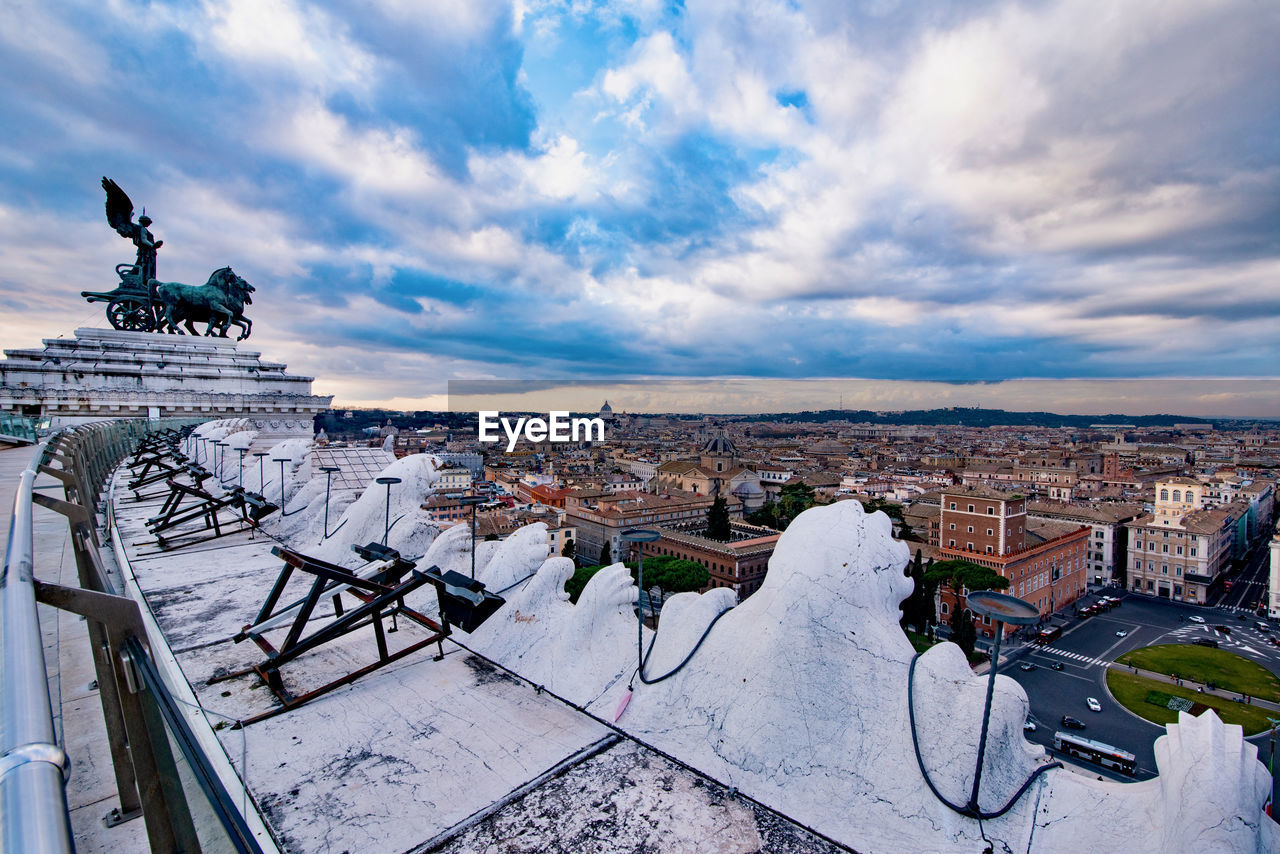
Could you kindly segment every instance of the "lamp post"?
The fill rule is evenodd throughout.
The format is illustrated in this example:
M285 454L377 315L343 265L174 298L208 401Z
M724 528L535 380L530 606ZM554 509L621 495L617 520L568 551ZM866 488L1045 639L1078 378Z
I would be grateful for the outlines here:
M1272 778L1271 793L1271 801L1268 814L1275 820L1277 820L1275 815L1277 800L1280 796L1280 783L1276 775L1276 736L1277 728L1280 724L1280 719L1267 718L1271 725L1270 736L1270 758L1269 769Z
M460 503L470 507L471 561L471 577L474 581L475 575L476 533L476 510L478 505L482 503L486 503L488 499L482 496L466 496L460 499Z
M281 498L280 509L282 516L285 512L286 498L285 469L285 464L291 460L287 458L271 458L280 464L281 484Z
M269 452L253 452L253 456L257 457L259 461L259 475L260 473L259 490L265 500L265 483L263 467L263 459L269 455Z
M216 474L220 485L223 484L223 469L225 462L225 455L228 444L222 441L214 441L214 461Z
M246 448L237 448L238 454L239 455L237 473L237 485L243 488L243 466L244 456L246 452Z
M326 492L323 533L321 543L329 537L328 526L329 505L330 497L331 478L333 473L340 471L340 467L329 465L331 466L323 466L319 469L326 474Z
M622 532L621 539L627 543L639 544L638 553L637 582L638 593L637 610L640 617L638 624L638 641L642 640L641 629L643 622L642 606L639 600L639 595L645 595L643 583L643 544L656 541L662 536L659 532L651 529L627 529ZM650 599L650 611L656 614L653 609L651 596Z
M386 546L388 541L389 533L389 510L391 486L401 482L401 479L397 477L386 476L376 478L375 482L386 486L386 506L384 520L384 536L382 545Z
M980 616L988 617L995 621L995 637L987 687L974 778L969 799L964 809L975 815L981 812L978 800L996 674L1004 624L1029 625L1037 621L1039 615L1037 609L1029 603L1015 597L990 591L976 591L969 594L966 601L968 608Z

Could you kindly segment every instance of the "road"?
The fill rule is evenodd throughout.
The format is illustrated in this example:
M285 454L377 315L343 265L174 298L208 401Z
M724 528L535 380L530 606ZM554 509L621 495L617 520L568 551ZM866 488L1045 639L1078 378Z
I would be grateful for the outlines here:
M1246 610L1253 613L1260 602L1265 603L1269 578L1269 549L1265 541L1249 554L1243 567L1233 578L1233 588L1221 596L1218 604L1223 607Z
M1104 683L1107 665L1131 649L1163 643L1188 643L1198 637L1211 637L1219 641L1220 647L1256 661L1274 672L1280 673L1280 652L1254 624L1258 618L1232 612L1113 592L1124 601L1121 606L1087 620L1063 619L1063 636L1047 647L1028 646L1014 653L1008 661L1002 661L999 672L1016 680L1025 688L1031 704L1031 719L1038 724L1037 732L1027 733L1028 740L1050 747L1063 715L1076 717L1087 725L1080 735L1130 751L1136 757L1138 770L1133 779L1148 779L1156 775L1153 744L1165 729L1134 715L1113 701ZM1099 713L1089 711L1085 697L1098 698L1104 710ZM1100 775L1116 779L1132 778L1089 765ZM1187 620L1193 614L1206 618L1204 625ZM1027 673L1018 667L1023 661L1036 667ZM1223 635L1212 626L1226 625L1231 633ZM1060 672L1049 668L1054 661L1064 665ZM1127 631L1127 637L1116 637L1115 631Z

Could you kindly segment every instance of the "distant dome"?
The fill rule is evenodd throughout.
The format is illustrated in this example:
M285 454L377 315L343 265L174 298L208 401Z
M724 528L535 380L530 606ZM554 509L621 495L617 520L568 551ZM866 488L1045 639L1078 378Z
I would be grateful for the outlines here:
M610 405L607 400L606 400L600 410L601 413L612 412L612 409Z
M708 441L702 450L703 456L720 456L735 457L738 453L737 449L722 431L720 431Z
M600 417L606 420L612 420L614 417L613 411L607 400L606 400L600 410Z

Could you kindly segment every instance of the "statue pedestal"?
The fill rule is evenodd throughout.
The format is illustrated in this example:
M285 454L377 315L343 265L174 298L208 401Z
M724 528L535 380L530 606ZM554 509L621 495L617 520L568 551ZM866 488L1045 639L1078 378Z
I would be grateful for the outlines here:
M118 418L248 418L265 437L311 436L313 415L327 409L332 397L311 395L312 377L287 375L284 364L263 361L259 352L242 349L231 339L96 329L77 329L74 339L44 339L44 349L6 350L0 365L0 410L49 420L54 427Z

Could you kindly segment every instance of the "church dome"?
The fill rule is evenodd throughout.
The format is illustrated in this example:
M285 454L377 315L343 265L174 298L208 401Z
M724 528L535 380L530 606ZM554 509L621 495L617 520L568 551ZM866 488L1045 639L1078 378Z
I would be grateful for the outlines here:
M737 449L724 433L720 431L708 441L702 450L703 456L720 456L733 457L737 456Z

